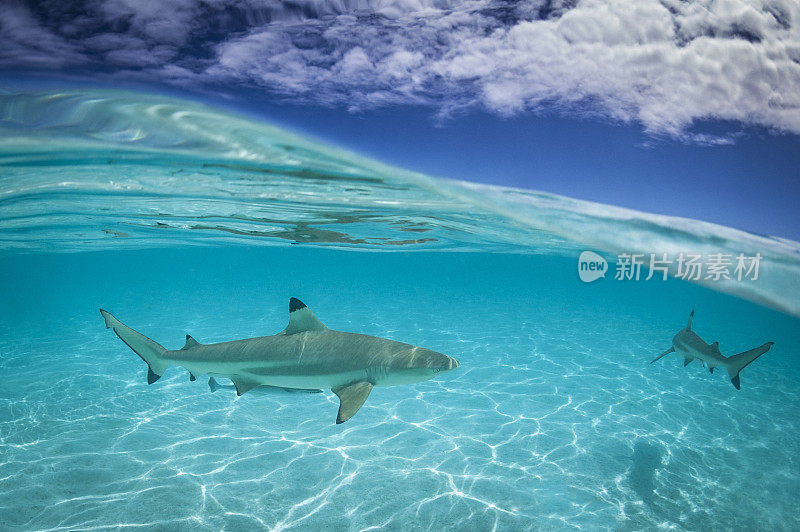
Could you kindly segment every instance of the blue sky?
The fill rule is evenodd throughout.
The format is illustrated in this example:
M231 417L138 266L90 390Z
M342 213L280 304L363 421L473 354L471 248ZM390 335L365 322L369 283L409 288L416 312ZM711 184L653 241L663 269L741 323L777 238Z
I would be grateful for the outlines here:
M244 95L245 103L253 112L294 129L393 164L432 175L539 190L646 211L704 220L758 233L800 240L800 136L793 134L773 134L758 128L742 128L740 124L707 123L704 129L727 135L737 134L734 144L709 145L679 141L666 137L656 139L644 133L640 126L608 123L601 120L527 114L509 118L476 111L439 123L426 108L403 107L353 114L340 110L258 103Z
M800 239L800 221L795 204L800 196L800 5L790 0L532 0L516 2L501 0L301 0L265 3L254 0L119 0L10 2L0 12L0 67L9 78L47 73L50 85L60 76L74 84L104 84L177 91L244 111L393 164L435 175L536 189L648 211L707 220L755 232Z

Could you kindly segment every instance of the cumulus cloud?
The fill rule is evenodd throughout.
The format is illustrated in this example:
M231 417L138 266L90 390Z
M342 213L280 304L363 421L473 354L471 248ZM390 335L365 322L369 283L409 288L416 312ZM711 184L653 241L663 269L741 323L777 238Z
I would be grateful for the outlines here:
M0 65L16 67L39 64L64 68L93 68L123 76L151 77L182 84L246 84L295 101L344 107L355 110L410 103L427 105L443 116L461 109L479 107L503 115L549 110L640 123L648 132L708 143L723 141L692 132L692 125L707 119L729 120L800 134L800 5L794 0L540 0L517 2L498 0L332 0L322 1L300 0L265 4L251 0L93 0L75 3L47 0L34 7L19 4L0 12L0 36L9 44L0 55Z
M58 67L83 63L85 59L78 47L48 28L42 26L33 14L26 6L11 2L3 7L0 12L0 65L23 65L29 67Z

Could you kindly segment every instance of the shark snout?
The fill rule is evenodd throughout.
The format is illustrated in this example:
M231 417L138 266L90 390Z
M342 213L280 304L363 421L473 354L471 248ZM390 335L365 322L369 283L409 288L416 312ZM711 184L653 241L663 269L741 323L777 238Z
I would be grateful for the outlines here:
M441 355L440 362L435 369L436 372L445 372L450 371L459 367L460 363L454 358L446 355Z
M460 365L456 359L450 356L434 351L422 348L415 348L412 359L413 361L412 365L419 367L424 368L435 373L440 373L450 371L456 368Z
M424 348L412 347L412 348L396 356L388 379L389 385L420 382L436 377L459 367L459 362L454 358L444 354Z

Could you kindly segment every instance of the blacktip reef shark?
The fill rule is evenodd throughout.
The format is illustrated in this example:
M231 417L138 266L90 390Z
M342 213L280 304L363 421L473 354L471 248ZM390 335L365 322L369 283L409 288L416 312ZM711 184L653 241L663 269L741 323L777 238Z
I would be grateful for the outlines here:
M195 380L197 375L206 374L212 377L227 377L232 381L239 396L259 386L264 386L311 391L329 388L339 397L340 403L336 424L346 422L360 409L375 386L389 386L421 382L460 366L456 359L431 350L387 339L367 335L330 330L299 299L291 298L289 304L289 323L282 332L269 336L203 345L187 334L185 347L178 350L168 350L154 341L126 326L107 311L100 309L107 328L113 328L118 337L148 364L147 383L151 384L158 380L169 366L183 366L190 374L190 379Z
M722 355L719 348L719 343L707 344L692 330L692 322L694 313L692 309L687 325L675 335L672 341L673 346L650 362L652 363L673 352L684 357L684 367L697 358L713 373L714 368L719 367L726 369L733 385L739 390L740 386L739 374L741 370L770 349L774 342L768 342L760 346L729 357Z

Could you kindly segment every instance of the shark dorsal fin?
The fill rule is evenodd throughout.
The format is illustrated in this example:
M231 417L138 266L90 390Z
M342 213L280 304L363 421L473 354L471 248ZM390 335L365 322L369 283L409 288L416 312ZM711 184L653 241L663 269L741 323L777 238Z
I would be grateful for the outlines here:
M194 338L187 334L186 337L186 342L182 350L186 350L196 346L202 345L194 339Z
M719 344L719 343L720 342L716 341L709 346L718 353L720 353Z
M303 332L325 330L326 328L322 323L304 303L295 298L291 298L289 305L289 323L284 331L284 334L293 334Z
M691 330L692 328L692 322L694 314L694 310L692 310L690 314L686 328L687 330Z

